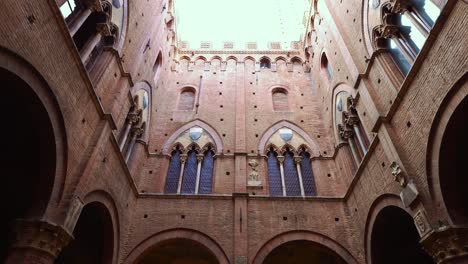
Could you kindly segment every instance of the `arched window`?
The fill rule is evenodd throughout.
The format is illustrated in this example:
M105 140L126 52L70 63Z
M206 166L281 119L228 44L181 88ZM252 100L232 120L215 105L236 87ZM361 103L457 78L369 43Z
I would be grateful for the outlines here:
M155 85L157 82L158 81L160 68L162 64L162 56L160 51L157 57L153 66L153 77Z
M178 106L177 110L188 111L193 111L195 100L195 89L194 89L190 87L187 87L183 89L180 95Z
M325 53L322 53L321 60L321 68L322 76L325 76L326 79L330 81L333 79L333 70L331 66Z
M79 4L78 6L75 0L67 0L60 6L60 10L62 14L66 21L70 20L77 13L79 9Z
M262 58L260 61L260 69L270 69L271 67L271 63L269 59L267 58Z
M196 126L181 133L174 142L174 150L171 154L171 158L167 174L165 186L165 193L182 194L208 194L212 193L214 162L215 156L214 152L215 146L210 134L200 127ZM205 144L205 148L200 148L197 144L201 142Z
M272 90L272 92L273 110L276 111L289 111L288 98L287 92L285 89L281 88L276 88Z
M179 177L180 176L181 162L181 152L178 147L177 149L172 152L172 155L170 161L166 179L165 188L165 193L177 193Z
M271 146L266 154L267 160L269 190L270 196L313 196L317 195L313 171L310 158L311 156L305 146L305 142L304 138L289 128L283 127L273 134L267 142L267 146ZM275 148L273 142L277 143L283 141L282 151L278 151L276 145ZM290 143L297 145L298 153Z
M367 151L369 144L369 140L360 120L355 105L354 99L346 92L342 91L335 96L335 120L336 128L340 138L349 145L354 160L357 166L361 162Z
M440 9L430 0L411 0L408 4L402 8L395 8L391 2L382 7L382 11L384 24L373 30L377 40L384 39L383 44L389 51L393 60L403 74L407 75L411 67L422 48L434 24L440 13ZM387 27L397 28L397 30L385 31Z
M207 194L211 193L212 189L212 182L214 166L214 153L211 149L206 150L204 155L203 158L199 185L198 192L201 194Z
M195 192L195 187L197 179L197 156L198 152L194 147L193 149L189 151L187 155L187 159L184 170L182 179L181 192L183 194L194 194Z
M277 159L277 153L272 149L267 153L268 159L267 163L268 169L269 187L270 195L273 196L281 196L283 195L282 186L282 181L280 169L278 160Z

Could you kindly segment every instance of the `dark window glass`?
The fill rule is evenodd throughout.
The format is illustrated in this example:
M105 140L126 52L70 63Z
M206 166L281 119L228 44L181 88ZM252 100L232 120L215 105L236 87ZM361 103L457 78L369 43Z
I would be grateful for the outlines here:
M307 152L303 152L301 156L302 156L301 165L301 169L303 181L305 195L308 196L315 196L316 194L316 189L313 172L310 160L310 156Z
M395 42L396 41L392 38L388 38L390 39L387 39L387 43L388 49L393 59L405 76L406 75L407 75L411 67L411 63L407 60L405 56Z
M180 158L180 152L179 150L175 150L172 154L166 179L165 188L165 193L177 193L178 182L180 171L180 165L181 167Z
M297 171L297 167L294 161L293 154L292 152L288 151L285 153L284 168L284 174L286 191L286 195L289 196L301 196L301 192L300 188L299 179Z
M278 162L274 151L270 151L268 154L268 169L269 187L269 191L271 196L282 196L282 187L280 169L279 164Z
M211 151L207 151L205 154L202 165L201 176L200 174L199 193L202 194L208 194L212 192L212 181L213 175L214 161L214 157L213 159L214 153Z
M186 161L182 182L181 191L182 194L193 194L195 193L195 189L197 170L197 159L196 155L197 155L196 151L192 150L188 153L187 163Z

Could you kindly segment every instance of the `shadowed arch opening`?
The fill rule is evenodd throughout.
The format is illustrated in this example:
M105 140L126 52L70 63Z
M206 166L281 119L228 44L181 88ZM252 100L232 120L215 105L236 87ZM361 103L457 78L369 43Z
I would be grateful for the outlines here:
M442 139L439 158L439 174L440 186L445 204L451 219L454 224L464 224L468 223L468 192L465 190L468 185L468 177L466 177L466 165L468 162L468 155L466 155L466 149L468 149L468 118L468 96L466 96L456 108L449 120Z
M414 224L413 218L404 210L396 206L387 206L380 211L377 215L372 229L371 238L371 259L373 264L387 264L402 263L403 260L406 263L430 264L434 263L431 257L426 254L419 242L420 237Z
M203 245L195 241L182 238L180 239L172 239L164 241L156 245L144 253L144 255L135 263L142 264L165 263L203 264L218 264L219 262L214 254L207 248Z
M309 263L332 264L347 264L341 257L331 250L317 243L311 241L303 240L296 240L287 242L277 247L270 252L263 263L264 264L280 264L287 263L304 264Z
M12 72L0 67L0 78L5 89L2 89L3 97L1 108L3 113L8 113L8 123L6 128L1 130L1 145L3 153L7 154L1 160L2 176L2 191L0 192L2 216L0 220L0 263L4 259L8 245L8 234L13 220L19 218L40 218L45 212L53 189L57 164L56 143L52 122L43 103L31 86L24 80Z
M113 263L113 257L114 239L112 218L108 210L104 205L98 202L93 202L86 205L83 209L73 232L74 240L66 247L63 250L55 262L57 264L80 264L84 263L91 264L108 264Z

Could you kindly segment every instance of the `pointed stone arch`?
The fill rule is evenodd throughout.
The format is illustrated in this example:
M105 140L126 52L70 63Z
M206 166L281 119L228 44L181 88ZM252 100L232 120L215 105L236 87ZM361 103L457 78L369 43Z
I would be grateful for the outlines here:
M203 128L212 138L214 142L214 147L213 151L217 154L221 154L223 150L223 146L221 138L215 129L203 121L198 119L195 120L190 122L184 125L174 132L168 139L163 146L162 153L166 155L170 155L172 148L173 143L177 138L180 134L189 129L192 127L197 126Z
M318 145L303 129L296 125L288 121L283 120L275 124L265 131L261 138L259 142L258 148L258 152L264 154L266 149L266 145L271 136L277 131L281 128L285 127L290 129L297 133L298 134L303 137L307 144L309 145L311 153L310 153L312 157L315 156L319 156L320 154L320 150Z

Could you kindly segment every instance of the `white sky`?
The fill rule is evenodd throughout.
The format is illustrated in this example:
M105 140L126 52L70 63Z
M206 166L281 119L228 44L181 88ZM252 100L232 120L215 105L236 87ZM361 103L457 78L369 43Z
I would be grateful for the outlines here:
M234 50L245 49L245 42L257 42L258 49L266 49L269 41L280 41L283 49L289 49L291 41L297 41L301 40L301 36L305 31L305 26L303 23L304 13L309 11L309 7L308 0L174 0L176 19L177 32L179 41L188 41L190 49L198 49L201 41L209 41L213 42L213 49L222 48L223 41L235 41Z

